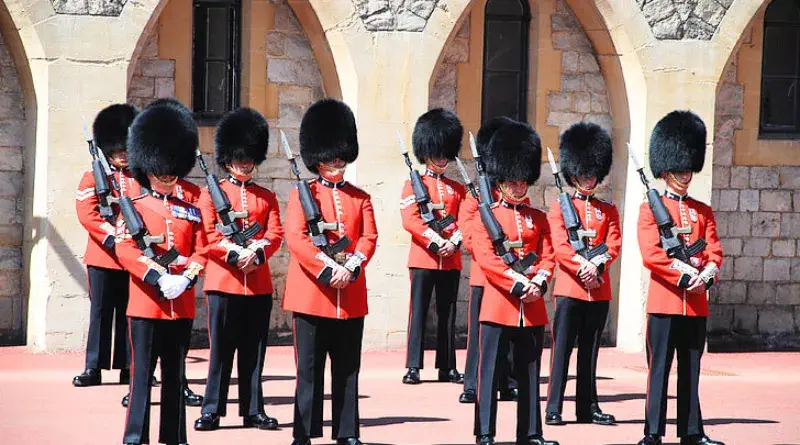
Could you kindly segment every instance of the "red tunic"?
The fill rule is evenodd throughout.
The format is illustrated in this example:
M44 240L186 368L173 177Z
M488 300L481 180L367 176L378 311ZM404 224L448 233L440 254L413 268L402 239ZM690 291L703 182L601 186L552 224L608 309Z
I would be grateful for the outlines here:
M200 197L201 191L200 187L185 179L180 178L175 185L173 196L183 201L193 205L196 205ZM137 181L133 181L128 196L137 196L141 195L141 186Z
M220 186L227 196L234 211L239 212L246 211L248 215L246 220L237 220L236 224L241 228L257 223L262 226L262 230L249 240L248 248L256 252L261 264L258 268L246 275L235 266L242 248L222 235L215 226L220 222L207 188L203 189L199 199L198 206L202 216L207 242L206 250L208 262L204 275L204 292L215 291L238 295L257 295L270 294L274 292L268 260L280 247L284 232L280 220L279 206L275 193L252 182L244 184L233 179L220 180Z
M95 192L95 183L92 171L86 171L83 175L76 193L76 211L79 221L88 232L88 240L84 258L84 265L116 270L122 270L123 268L118 261L116 252L114 248L123 219L119 215L119 205L111 205L115 216L111 222L101 217L98 208L99 200ZM124 196L129 196L132 188L138 191L138 183L131 177L118 170L113 173L120 187L120 191ZM114 196L118 197L120 193L112 192Z
M418 206L416 202L411 181L407 180L404 185L400 204L402 221L404 229L412 235L412 239L408 261L408 267L413 268L447 270L461 270L461 253L457 250L452 256L445 258L441 257L428 247L434 244L441 247L447 239L460 247L463 235L456 222L445 230L441 235L429 227L422 221ZM444 210L434 210L434 215L441 218L447 215L458 216L460 206L466 195L466 190L463 185L446 177L428 172L421 177L427 189L432 203L436 205L444 203Z
M120 262L130 273L130 298L127 312L127 316L155 319L164 319L195 318L195 302L194 291L190 288L173 301L160 297L157 281L164 273L182 274L195 283L205 264L204 250L205 236L201 222L199 209L175 197L165 198L155 192L135 198L134 204L151 236L164 235L165 242L154 246L156 255L164 254L170 247L175 247L182 257L167 268L162 267L143 255L130 235L126 234L125 239L118 244L117 250Z
M488 234L483 225L474 224L471 241L476 260L485 274L486 282L480 313L480 321L518 327L540 326L547 324L548 320L544 299L539 298L529 303L523 303L516 292L531 281L544 286L551 279L555 266L553 250L550 238L550 230L546 215L542 212L524 204L516 206L509 205L503 201L493 206L493 212L510 242L521 240L524 246L520 249L514 249L519 259L529 252L535 252L541 259L524 274L518 273L509 268L495 252Z
M370 194L344 181L334 184L322 179L310 181L311 193L317 202L324 221L329 223L338 222L338 230L326 232L328 241L333 242L345 235L353 242L345 251L352 255L345 267L361 270L352 283L343 289L335 289L324 284L319 278L331 270L334 261L315 247L310 237L297 190L291 192L287 206L285 224L287 245L291 256L287 274L287 285L282 306L284 310L322 317L344 319L364 317L368 312L366 278L363 269L375 252L378 236Z
M619 215L614 205L595 198L587 200L573 195L572 201L584 230L594 230L597 235L593 238L584 238L590 248L605 242L608 248L607 254L597 256L590 261L597 266L603 268L602 278L603 282L599 288L588 290L577 275L579 270L586 259L576 254L569 242L568 236L558 199L552 203L549 211L548 218L556 261L559 267L559 273L556 279L553 296L564 296L589 301L606 301L611 300L612 296L609 272L609 265L619 257L621 246L621 235Z
M638 239L644 265L651 272L647 304L647 312L653 314L666 314L696 316L708 316L707 292L702 286L698 292L689 292L677 286L683 274L679 269L684 266L675 260L669 258L660 245L660 235L647 201L640 206L638 225ZM677 197L670 194L661 198L677 227L691 227L691 234L681 236L686 246L703 237L707 243L706 249L695 257L701 260L700 272L707 266L721 268L723 254L713 213L709 206L692 198L672 199Z

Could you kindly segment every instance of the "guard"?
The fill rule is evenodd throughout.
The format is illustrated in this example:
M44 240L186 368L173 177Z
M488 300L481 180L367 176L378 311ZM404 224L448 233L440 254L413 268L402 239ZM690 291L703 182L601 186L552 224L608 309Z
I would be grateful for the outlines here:
M420 371L424 364L424 344L427 314L434 291L436 295L437 331L436 364L439 382L463 383L463 375L456 370L455 343L455 328L456 306L461 267L461 257L460 248L463 236L456 222L442 224L448 217L455 218L467 192L464 186L444 175L448 163L454 160L460 149L463 136L463 128L457 116L450 111L439 108L428 111L420 116L414 128L413 137L414 156L427 168L420 184L415 188L411 180L405 181L400 204L403 226L412 236L408 262L411 284L411 296L408 329L406 366L408 370L403 379L404 384L420 384ZM431 212L426 219L424 212Z

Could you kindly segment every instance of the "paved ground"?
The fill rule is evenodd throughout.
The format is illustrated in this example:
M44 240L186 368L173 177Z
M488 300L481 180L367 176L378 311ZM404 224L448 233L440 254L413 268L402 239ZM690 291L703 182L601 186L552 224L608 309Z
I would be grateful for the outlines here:
M0 348L0 445L49 444L88 445L121 443L125 410L118 403L127 388L115 384L117 372L108 372L104 376L109 383L94 388L72 388L70 379L81 370L83 359L81 354L34 355L21 348ZM784 353L710 354L705 356L701 389L703 411L708 434L731 445L799 445L800 438L800 354ZM450 444L467 445L472 443L472 406L457 404L459 385L432 382L413 387L401 385L403 352L365 354L361 382L362 439L371 444ZM562 445L633 444L641 437L646 375L644 356L627 354L604 348L601 354L599 390L603 409L618 416L619 425L612 427L572 424L560 427L545 427L545 437L559 440ZM273 432L242 429L239 417L223 418L223 430L201 433L190 430L189 441L192 445L245 443L290 444L294 366L291 348L269 348L265 373L264 392L268 395L266 411L281 421L281 431ZM190 351L188 375L194 389L201 392L204 387L208 350ZM505 444L514 439L514 403L500 403L498 441ZM155 387L152 434L157 435L158 393ZM565 404L565 420L573 420L573 398ZM668 426L667 443L676 443L674 421ZM188 408L189 423L199 416L199 408ZM331 443L326 421L325 438L314 440L315 444ZM435 379L435 369L425 369L422 379ZM670 401L669 418L674 418L675 398ZM329 405L326 401L325 418L330 419ZM572 395L575 386L572 380L567 390ZM458 363L463 364L463 351L459 351ZM237 409L232 405L228 412L236 413ZM548 369L546 349L544 370ZM669 392L674 395L674 379Z

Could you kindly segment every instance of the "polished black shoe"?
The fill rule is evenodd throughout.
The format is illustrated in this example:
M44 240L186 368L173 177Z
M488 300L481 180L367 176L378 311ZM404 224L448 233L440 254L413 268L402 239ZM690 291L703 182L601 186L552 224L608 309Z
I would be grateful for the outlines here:
M493 436L487 435L481 435L476 438L476 445L494 445L495 443Z
M708 436L702 435L694 435L692 436L686 436L681 438L680 445L724 445L724 443L710 439Z
M545 424L548 425L554 426L561 425L565 425L565 422L563 420L561 415L557 413L547 413L545 417Z
M518 439L516 443L519 445L559 445L558 441L553 441L545 440L541 435L536 435L534 436L530 436L524 439Z
M122 369L120 370L119 379L119 383L122 384L129 384L130 382L130 370L128 369Z
M290 445L311 445L311 442L309 438L294 438L292 444Z
M194 393L188 386L184 386L184 392L185 406L196 407L202 406L203 402L203 396Z
M123 397L121 401L121 405L126 408L128 407L130 396L130 392Z
M337 439L336 443L338 444L336 445L363 445L361 441L357 438L346 438L342 439Z
M194 423L194 429L197 431L213 431L218 429L220 425L220 417L218 414L210 413L202 413L201 417L197 419Z
M640 441L639 441L637 445L661 445L662 443L660 435L648 434Z
M459 373L457 369L445 370L440 369L438 375L438 382L449 382L459 384L463 384L464 377L463 374Z
M258 414L250 416L243 417L243 427L254 427L261 430L276 430L278 427L278 423L277 419L268 416L264 413L258 413Z
M519 397L519 391L515 387L510 389L500 390L498 394L498 400L503 401L517 401Z
M462 403L469 404L473 404L477 402L477 396L475 391L473 390L464 390L459 397L459 402Z
M402 380L404 384L420 384L421 382L420 376L418 368L408 368L408 371Z
M589 417L578 417L577 420L578 423L591 423L601 425L613 425L616 421L614 415L604 413L599 410L595 410L597 411L593 411Z
M83 387L96 386L101 384L102 382L100 369L94 368L89 368L91 369L86 369L83 373L73 378L72 384L76 387Z

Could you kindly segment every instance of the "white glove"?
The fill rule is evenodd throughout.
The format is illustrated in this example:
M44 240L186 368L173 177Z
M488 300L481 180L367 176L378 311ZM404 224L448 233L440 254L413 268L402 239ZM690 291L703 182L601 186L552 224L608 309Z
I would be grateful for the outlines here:
M163 295L166 299L173 300L182 294L190 284L190 280L182 275L176 275L166 274L159 278L157 282Z
M169 265L178 266L184 266L188 264L188 258L184 256L180 255Z

